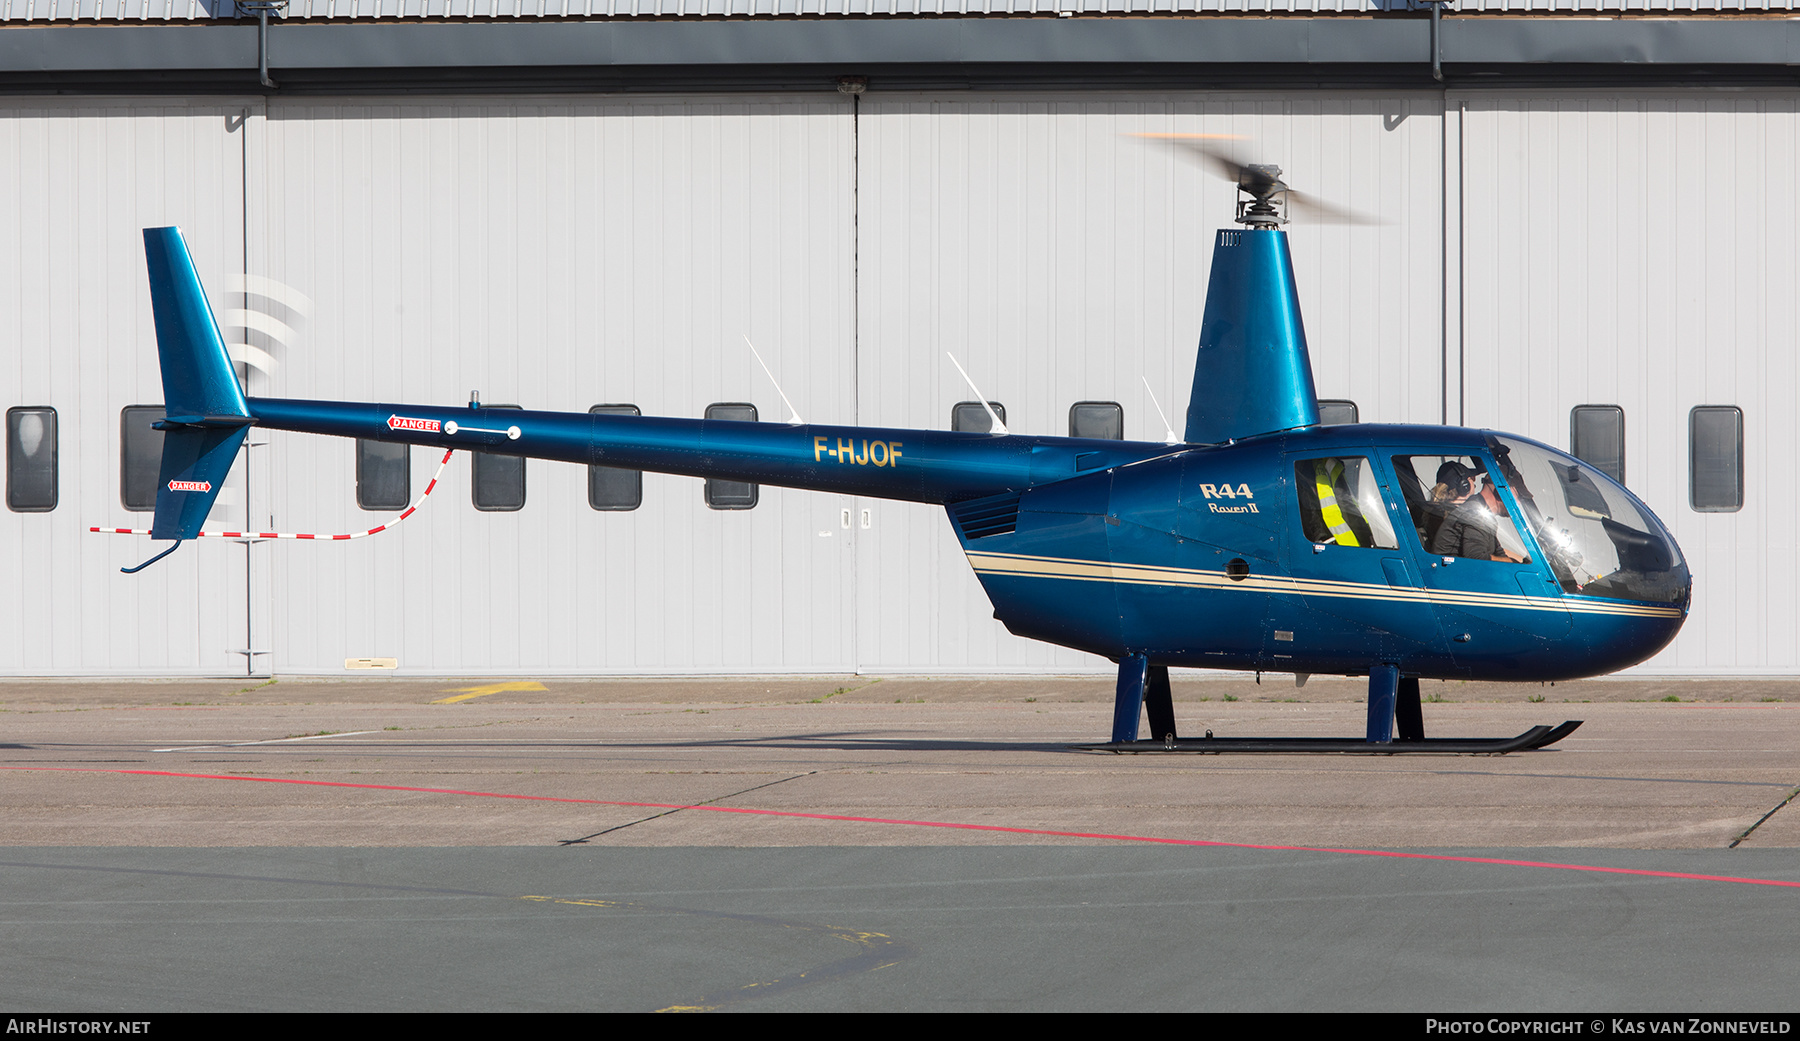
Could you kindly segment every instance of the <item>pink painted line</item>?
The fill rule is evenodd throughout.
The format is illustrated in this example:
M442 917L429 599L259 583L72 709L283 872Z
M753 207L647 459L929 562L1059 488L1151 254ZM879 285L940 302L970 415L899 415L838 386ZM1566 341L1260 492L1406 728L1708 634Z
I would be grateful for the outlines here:
M736 807L592 799L425 787L237 775L219 775L166 771L18 765L0 767L0 771L76 772L297 785L636 808L701 811L743 815L891 825L1053 837L1065 837L1180 846L1319 853L1564 870L1592 873L1800 888L1799 881L1512 859L1346 848L1246 843L1093 832L1068 831L953 822L882 818Z

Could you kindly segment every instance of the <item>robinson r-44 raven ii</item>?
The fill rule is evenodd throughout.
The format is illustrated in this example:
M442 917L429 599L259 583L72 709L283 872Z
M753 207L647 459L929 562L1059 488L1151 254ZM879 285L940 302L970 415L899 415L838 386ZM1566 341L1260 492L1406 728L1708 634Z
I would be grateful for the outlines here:
M768 423L246 397L178 228L144 231L167 414L152 538L180 542L197 536L250 426L435 446L942 505L999 618L1012 633L1100 655L1119 663L1111 743L1091 747L1120 751L1502 752L1541 747L1566 736L1579 720L1502 739L1425 738L1420 702L1421 678L1551 682L1606 673L1646 660L1673 639L1688 614L1691 580L1678 545L1643 502L1593 466L1527 438L1486 430L1406 425L1321 425L1286 234L1286 206L1303 204L1273 166L1243 165L1201 148L1241 189L1237 227L1217 232L1184 438L1171 444L989 433ZM1368 676L1367 726L1363 739L1178 738L1167 671L1172 667Z

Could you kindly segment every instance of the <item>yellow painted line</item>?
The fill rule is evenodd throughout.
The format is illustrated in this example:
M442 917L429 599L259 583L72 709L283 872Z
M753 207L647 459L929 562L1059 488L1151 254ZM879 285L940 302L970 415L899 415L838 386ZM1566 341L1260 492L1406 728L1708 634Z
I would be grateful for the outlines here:
M454 696L433 700L430 704L452 704L483 696L510 691L542 691L547 689L544 685L536 681L513 681L480 686L454 689L459 692Z

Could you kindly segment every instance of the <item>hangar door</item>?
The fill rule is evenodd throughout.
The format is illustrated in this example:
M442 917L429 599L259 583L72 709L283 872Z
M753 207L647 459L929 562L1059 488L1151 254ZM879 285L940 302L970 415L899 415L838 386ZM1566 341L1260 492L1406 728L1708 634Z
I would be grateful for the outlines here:
M265 228L253 251L267 275L312 297L317 318L268 379L274 395L456 403L469 400L564 411L635 408L644 415L787 419L780 399L744 342L749 338L808 421L854 423L851 116L845 100L808 99L271 102L267 117ZM277 669L335 672L348 657L396 657L403 669L551 674L849 671L855 667L851 501L783 489L709 489L699 480L651 474L622 484L578 466L529 461L495 498L474 502L477 468L459 452L441 492L399 533L345 545L282 545L270 556ZM355 530L383 516L358 507L354 443L271 433L271 507L277 524L291 530ZM415 449L406 462L414 494L428 483L440 456Z
M236 312L253 395L497 403L581 412L596 407L692 417L753 406L762 421L786 420L786 407L743 343L748 335L809 421L943 428L969 392L943 355L953 350L1021 433L1065 434L1075 401L1118 405L1127 438L1162 438L1147 381L1170 417L1183 414L1213 230L1230 222L1231 189L1132 134L1222 131L1270 143L1304 185L1384 219L1380 228L1295 228L1295 254L1322 395L1357 400L1365 420L1434 421L1443 407L1442 293L1419 273L1441 271L1442 104L1409 96L969 97L413 100L277 99L245 105L30 108L8 124L17 178L62 169L81 188L21 243L51 252L20 260L19 309L46 330L83 315L76 351L20 351L18 402L80 400L69 418L85 510L58 512L49 552L21 551L10 565L23 585L80 590L29 624L55 626L9 651L9 671L239 671L250 630L262 670L338 673L347 658L394 657L405 670L564 673L1089 670L1104 662L1009 636L995 621L939 509L773 489L711 497L700 481L651 475L625 489L579 467L529 462L495 498L474 489L487 472L459 454L438 494L402 531L352 544L200 545L129 581L113 569L139 547L75 537L83 520L111 518L118 409L158 393L136 228L172 222L186 227L221 313ZM273 530L347 533L391 517L357 480L366 463L354 443L268 432L236 515ZM422 491L439 459L414 450L382 488L403 497ZM105 357L111 390L67 359ZM200 631L175 660L170 625ZM264 291L226 297L246 271ZM31 516L7 515L29 546Z
M1800 498L1791 470L1800 428L1792 403L1800 389L1800 264L1794 248L1800 215L1793 186L1800 131L1800 96L1788 91L1648 91L1453 97L1463 126L1464 233L1468 424L1512 430L1568 449L1573 409L1596 405L1616 410L1621 431L1616 455L1628 486L1671 527L1694 573L1693 612L1674 642L1643 669L1654 673L1791 675L1800 665L1800 647L1792 637L1800 618L1800 563L1790 531ZM1697 411L1734 414L1741 424L1729 449L1738 497L1734 504L1695 503ZM1731 171L1730 211L1721 206L1718 170Z
M1010 431L1066 436L1077 402L1117 403L1129 439L1162 441L1166 432L1157 404L1179 429L1186 411L1215 228L1232 226L1236 190L1151 134L1221 134L1241 137L1247 161L1280 162L1292 184L1376 218L1369 226L1294 224L1289 232L1320 396L1356 401L1363 421L1440 423L1446 383L1443 212L1444 106L1436 94L1194 94L974 97L964 91L952 96L865 94L858 118L857 382L861 423L944 429L957 402L976 399L944 354L954 352L986 396L1004 405ZM867 671L1110 671L1099 658L1011 636L996 620L940 509L869 501L870 525L858 544L858 664Z
M0 110L0 193L13 201L0 262L0 402L31 414L27 439L46 461L45 499L0 511L0 586L12 592L0 601L0 671L11 675L245 673L248 641L265 639L249 622L247 552L240 543L189 547L137 576L119 574L156 552L145 539L87 533L87 526L149 527L140 489L123 467L124 441L145 432L162 395L147 293L142 227L182 225L200 265L216 274L213 304L224 313L242 306L227 296L232 274L246 271L246 104L225 99L97 102L15 99ZM242 462L227 481L216 516L227 524L242 522L249 499Z

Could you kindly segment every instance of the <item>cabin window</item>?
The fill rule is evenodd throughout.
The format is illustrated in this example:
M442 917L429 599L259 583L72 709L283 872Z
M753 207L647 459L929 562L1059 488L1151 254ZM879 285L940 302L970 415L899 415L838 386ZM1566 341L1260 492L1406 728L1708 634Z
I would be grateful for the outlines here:
M1080 401L1071 406L1069 414L1069 433L1071 437L1099 439L1124 440L1122 405L1115 402L1095 401Z
M748 510L758 505L759 485L752 483L708 478L705 482L704 496L707 507L717 510ZM756 423L758 414L755 405L747 403L715 403L706 407L705 419Z
M16 407L7 411L6 438L7 463L6 480L7 506L14 512L48 512L55 509L58 499L58 435L56 410L48 407Z
M155 508L164 434L150 425L165 418L165 409L159 405L134 405L121 410L120 494L123 507L131 512L152 512Z
M506 455L475 451L472 455L472 477L471 494L474 507L482 512L509 512L521 510L526 500L526 460L523 456ZM519 409L519 405L485 405L489 409Z
M359 438L356 442L356 494L359 507L367 511L390 511L404 509L410 502L410 445Z
M1330 426L1355 424L1359 422L1358 408L1355 402L1347 399L1322 399L1317 402L1321 426Z
M1729 406L1698 406L1690 411L1690 503L1697 512L1734 512L1742 508L1744 501L1743 472L1743 417L1741 409Z
M1588 596L1673 603L1685 600L1689 593L1688 571L1667 532L1623 488L1594 465L1537 444L1501 437L1491 437L1488 444L1496 465L1555 578L1567 592Z
M1434 556L1528 563L1530 557L1502 496L1494 489L1485 463L1472 456L1431 456L1393 456L1396 475L1420 544Z
M1624 415L1621 407L1614 405L1582 405L1572 408L1570 418L1570 454L1596 468L1621 484L1625 483Z
M634 511L642 504L642 471L605 466L589 465L588 470L588 496L590 507L597 511ZM608 415L639 416L641 412L637 406L630 404L603 404L592 406L589 414Z
M1302 459L1295 462L1295 486L1298 497L1303 531L1310 543L1366 548L1397 549L1398 543L1384 506L1379 481L1371 461L1361 456ZM1199 487L1209 506L1228 507L1233 504L1222 488L1218 495L1208 494L1208 484Z
M951 430L955 432L989 433L993 426L988 412L979 401L962 401L953 406L951 422ZM1006 419L1006 410L1004 405L994 400L987 403L992 409L995 415L1003 425Z

